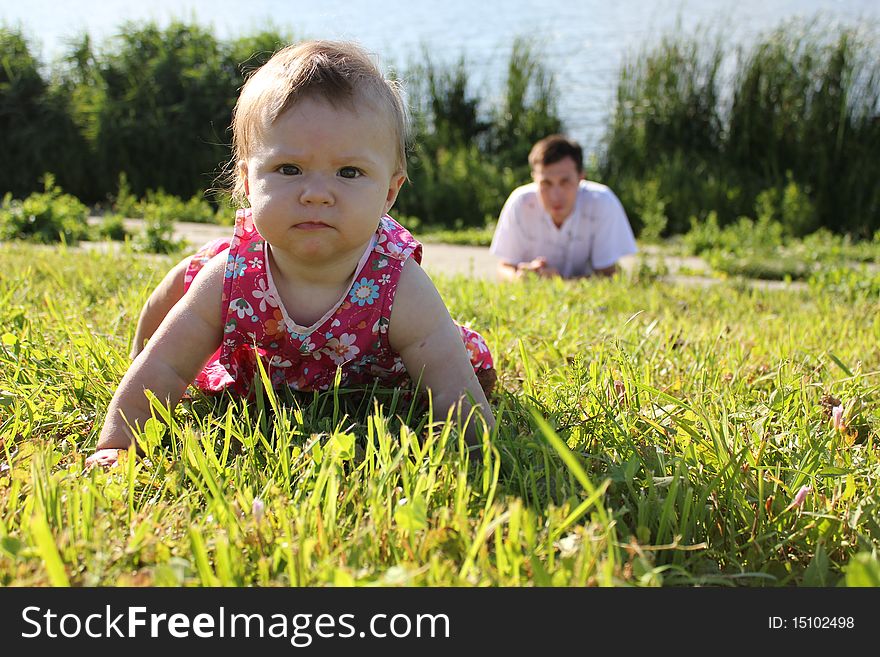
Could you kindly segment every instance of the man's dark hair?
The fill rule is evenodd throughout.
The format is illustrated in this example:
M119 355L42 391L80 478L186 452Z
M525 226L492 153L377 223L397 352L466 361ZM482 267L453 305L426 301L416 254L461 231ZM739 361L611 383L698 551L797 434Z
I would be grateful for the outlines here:
M558 134L554 134L540 140L533 146L529 154L528 159L530 166L533 170L539 165L544 166L551 165L568 157L572 158L579 173L583 170L583 151L580 145L576 142Z

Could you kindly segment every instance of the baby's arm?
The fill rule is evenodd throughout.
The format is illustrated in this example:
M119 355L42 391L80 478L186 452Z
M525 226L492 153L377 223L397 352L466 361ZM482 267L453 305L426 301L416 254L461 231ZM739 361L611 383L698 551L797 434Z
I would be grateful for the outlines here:
M392 348L400 354L407 371L415 382L421 376L421 387L432 391L434 409L444 416L449 408L461 401L462 417L466 417L472 407L467 395L472 398L490 429L494 427L495 421L488 402L476 376L459 332L437 290L423 269L413 259L407 259L401 274L390 319L389 340ZM465 438L470 446L479 445L475 422L467 424Z
M142 427L151 416L150 405L144 391L151 390L159 400L175 405L212 353L216 350L222 338L221 298L226 258L224 253L213 259L200 271L189 290L167 315L146 347L136 358L123 378L110 403L94 454L87 459L87 465L109 465L116 461L116 449L127 449L134 439L128 425Z
M132 361L144 348L145 344L153 335L169 312L182 297L184 293L184 280L189 261L188 257L173 267L153 291L143 307L138 322L130 354Z

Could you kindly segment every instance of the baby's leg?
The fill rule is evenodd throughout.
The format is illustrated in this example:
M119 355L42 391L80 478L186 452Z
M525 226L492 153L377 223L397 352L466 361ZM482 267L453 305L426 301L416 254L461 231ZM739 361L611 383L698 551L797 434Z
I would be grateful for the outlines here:
M142 308L130 353L132 360L142 351L147 341L156 331L170 310L182 297L185 291L184 280L190 258L186 258L172 268L154 290Z

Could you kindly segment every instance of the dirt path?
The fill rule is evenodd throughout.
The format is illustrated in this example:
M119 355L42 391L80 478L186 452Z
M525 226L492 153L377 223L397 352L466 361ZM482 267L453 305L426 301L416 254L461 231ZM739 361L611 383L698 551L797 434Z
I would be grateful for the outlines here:
M423 250L423 266L430 273L460 274L474 278L492 280L496 278L496 258L490 254L487 247L453 245L436 243L425 243ZM623 257L619 263L622 269L631 270L638 266L641 258L654 269L662 263L668 272L662 278L671 282L690 285L706 286L718 283L719 279L711 277L711 269L702 259L695 257L680 257L660 254L657 249L646 246L639 255ZM194 250L211 239L231 235L232 227L198 223L176 222L174 233L176 239L186 239ZM806 285L800 282L766 281L753 280L748 284L766 289L802 289ZM142 230L142 221L125 219L126 228L134 234Z

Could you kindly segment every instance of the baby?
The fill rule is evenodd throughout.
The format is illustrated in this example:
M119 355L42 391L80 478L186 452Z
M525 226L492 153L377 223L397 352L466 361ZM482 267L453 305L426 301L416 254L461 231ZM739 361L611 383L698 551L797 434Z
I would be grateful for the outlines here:
M433 283L420 266L421 244L387 214L406 179L406 112L398 87L384 77L365 52L353 44L315 41L282 49L246 81L237 102L233 123L234 195L250 207L238 211L232 241L215 241L173 269L151 296L140 318L132 354L136 356L110 403L95 452L86 465L112 465L133 440L132 429L151 417L146 390L175 405L191 383L204 391L252 395L260 358L275 387L287 386L295 390L321 390L330 388L340 367L342 386L367 384L377 379L386 385L404 385L413 379L430 392L440 416L459 402L465 418L474 404L490 429L495 423L480 378L489 389L495 378L492 358L482 336L453 322ZM469 422L465 437L470 445L478 444L477 428Z

